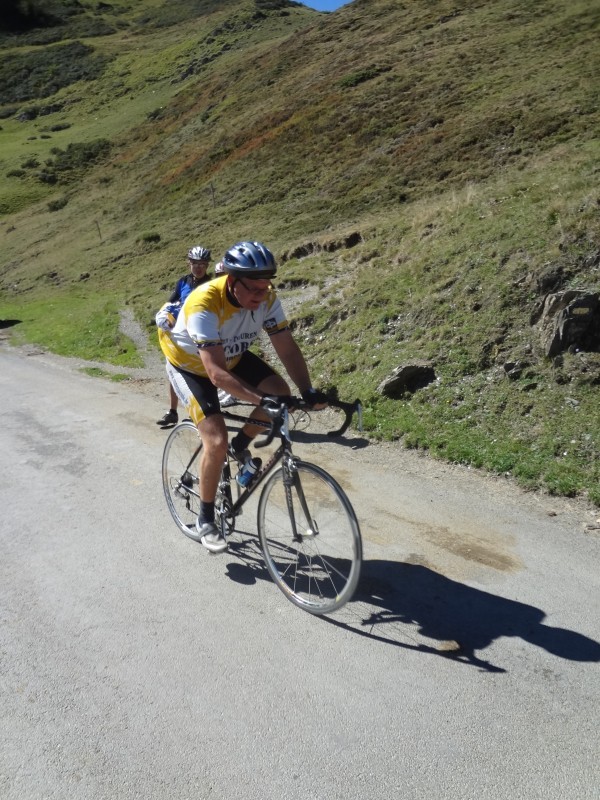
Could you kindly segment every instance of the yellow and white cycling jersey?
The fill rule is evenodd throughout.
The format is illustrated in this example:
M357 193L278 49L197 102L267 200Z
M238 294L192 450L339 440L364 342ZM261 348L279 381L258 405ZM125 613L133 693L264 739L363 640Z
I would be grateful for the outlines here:
M224 275L200 286L191 292L184 303L173 328L169 332L159 328L158 334L162 351L170 363L183 370L206 377L206 373L198 350L219 344L223 346L228 369L233 368L263 329L270 335L287 328L288 322L276 292L272 288L257 310L252 311L241 308L233 304L227 290L227 276Z

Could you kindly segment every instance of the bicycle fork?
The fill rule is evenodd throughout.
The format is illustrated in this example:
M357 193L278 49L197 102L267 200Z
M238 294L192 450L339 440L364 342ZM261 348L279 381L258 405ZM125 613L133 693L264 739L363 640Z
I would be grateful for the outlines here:
M287 505L291 523L292 531L292 537L295 542L300 543L307 538L313 538L319 535L317 523L311 516L303 489L298 470L298 464L297 459L289 458L283 466L283 480ZM303 516L306 521L306 527L302 533L299 533L297 524L292 491L293 487L295 489L302 512Z

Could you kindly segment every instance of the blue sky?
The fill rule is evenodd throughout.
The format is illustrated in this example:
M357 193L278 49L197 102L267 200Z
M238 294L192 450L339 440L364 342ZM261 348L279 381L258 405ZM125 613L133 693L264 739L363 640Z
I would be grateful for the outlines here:
M331 11L335 10L343 5L348 4L352 0L300 0L301 4L320 11Z

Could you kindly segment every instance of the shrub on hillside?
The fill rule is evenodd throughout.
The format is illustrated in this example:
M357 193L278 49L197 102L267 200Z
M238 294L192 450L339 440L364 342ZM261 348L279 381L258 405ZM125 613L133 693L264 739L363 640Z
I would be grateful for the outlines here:
M68 202L68 197L63 197L55 200L51 201L47 204L48 211L53 212L57 211L65 207Z
M66 183L79 177L83 171L87 170L107 157L110 151L111 145L107 139L100 139L90 142L69 144L65 151L55 146L50 150L54 158L47 159L45 170L37 175L40 181L48 183L56 183L59 179L61 183Z
M359 71L349 74L340 80L339 84L341 88L351 88L376 77L384 70L377 67L368 67Z
M0 19L0 30L20 33L34 28L46 25L56 24L58 20L42 7L42 2L36 2L32 0L28 2L23 2L23 0L4 0L3 5L3 13Z
M137 242L144 243L150 243L148 244L158 243L161 239L161 235L157 232L145 232L138 237Z
M99 2L94 9L88 9L78 0L3 0L0 21L0 39L18 36L19 44L36 45L45 45L68 39L109 35L115 32L116 27L105 20L102 15L107 13L121 14L121 9L114 9L111 4Z
M0 61L0 104L5 104L46 97L56 93L59 89L81 80L93 80L102 74L108 59L95 53L93 48L80 42L73 42L24 53L12 53L3 57Z

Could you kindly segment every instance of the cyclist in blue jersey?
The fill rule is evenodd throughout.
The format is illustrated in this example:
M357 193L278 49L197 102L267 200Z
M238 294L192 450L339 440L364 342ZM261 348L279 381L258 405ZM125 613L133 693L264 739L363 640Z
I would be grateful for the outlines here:
M176 319L178 310L194 288L211 279L207 272L211 256L211 251L203 246L194 246L189 250L187 255L190 272L179 279L168 301L171 306L171 312ZM157 425L166 426L175 425L178 421L178 414L177 410L178 402L177 395L169 382L169 410L157 421Z

